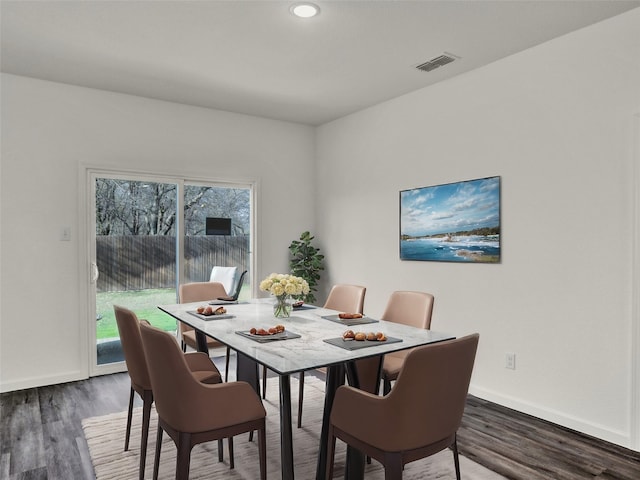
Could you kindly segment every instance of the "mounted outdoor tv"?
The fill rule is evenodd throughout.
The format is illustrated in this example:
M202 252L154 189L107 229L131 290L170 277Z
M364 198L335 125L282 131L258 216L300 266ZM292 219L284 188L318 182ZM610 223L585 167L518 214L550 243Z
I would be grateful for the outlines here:
M460 182L424 187L400 191L400 260L479 263L499 263L501 256L500 177L496 176Z
M231 218L226 218L206 217L206 235L231 235Z

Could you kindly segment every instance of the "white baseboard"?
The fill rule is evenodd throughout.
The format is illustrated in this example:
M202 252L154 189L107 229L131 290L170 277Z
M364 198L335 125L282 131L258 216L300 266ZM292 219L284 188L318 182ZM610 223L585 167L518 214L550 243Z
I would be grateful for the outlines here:
M614 430L604 426L558 411L534 404L515 397L507 396L491 390L476 386L471 385L469 389L469 393L474 396L553 423L626 448L633 449L633 444L630 431L624 431Z
M40 376L20 379L19 381L9 382L4 382L0 383L0 393L4 393L21 390L69 382L83 380L88 378L85 372L78 370L50 376Z

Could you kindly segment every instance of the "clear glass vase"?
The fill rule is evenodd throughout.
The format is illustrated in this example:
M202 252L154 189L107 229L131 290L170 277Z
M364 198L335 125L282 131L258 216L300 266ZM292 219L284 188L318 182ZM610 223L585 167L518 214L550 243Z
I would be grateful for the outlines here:
M285 318L290 317L291 312L292 308L292 301L290 295L281 295L279 296L275 296L273 307L273 313L276 318Z

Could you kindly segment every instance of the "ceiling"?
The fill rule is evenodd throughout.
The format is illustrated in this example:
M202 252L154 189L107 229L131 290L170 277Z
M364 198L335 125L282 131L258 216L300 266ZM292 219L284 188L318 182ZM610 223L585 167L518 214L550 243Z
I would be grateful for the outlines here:
M1 1L1 72L181 103L313 125L318 125L468 71L633 8L640 7L640 1L571 0L513 1L460 0L456 1L316 1L322 14L312 19L298 19L288 12L293 1L54 1ZM445 52L459 58L427 74L414 67Z

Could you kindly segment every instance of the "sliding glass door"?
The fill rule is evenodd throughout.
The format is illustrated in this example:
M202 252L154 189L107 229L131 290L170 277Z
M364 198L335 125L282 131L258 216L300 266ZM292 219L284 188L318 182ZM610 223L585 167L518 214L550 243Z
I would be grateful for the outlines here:
M185 184L184 189L184 239L183 274L184 282L196 282L209 280L213 266L237 267L239 273L250 269L251 188ZM249 271L245 278L241 294L242 298L249 298L251 285Z
M95 172L90 177L93 204L90 255L92 266L91 296L95 307L95 316L91 315L91 331L95 332L92 359L92 374L100 374L123 369L123 355L112 305L121 305L134 311L138 316L167 331L176 332L176 322L158 310L157 305L177 302L178 285L185 282L208 281L213 266L236 266L239 272L251 269L252 185L197 184L183 179L145 178ZM247 299L251 294L250 271L245 279L242 295Z

